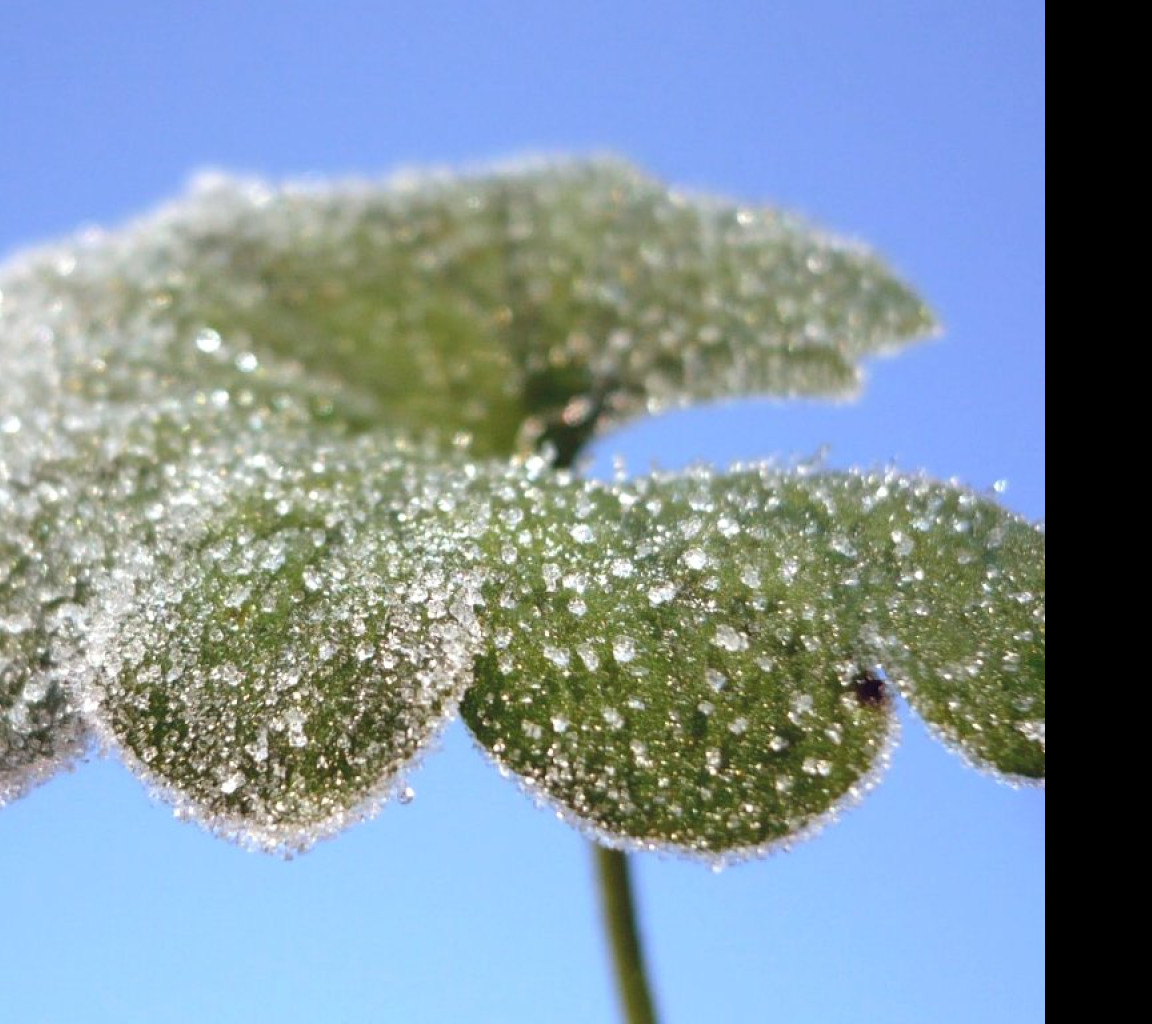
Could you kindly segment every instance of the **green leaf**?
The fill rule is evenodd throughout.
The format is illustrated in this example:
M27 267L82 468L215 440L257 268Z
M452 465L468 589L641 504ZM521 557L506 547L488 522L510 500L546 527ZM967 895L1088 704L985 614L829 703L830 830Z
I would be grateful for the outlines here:
M67 693L52 652L53 642L59 642L63 633L71 632L74 593L58 591L40 567L37 549L14 534L7 516L14 514L0 484L0 556L0 807L19 796L83 752L86 741L85 731Z
M871 479L867 495L867 542L870 558L885 568L886 578L877 612L887 634L884 665L914 707L947 742L956 745L970 761L1014 781L1040 781L1045 777L1046 539L1043 530L1015 516L991 500L960 488L914 477L889 474Z
M841 393L856 387L856 357L924 332L932 323L922 304L872 256L775 212L674 193L621 162L576 161L530 165L471 177L427 176L380 185L269 188L257 183L206 179L189 197L110 235L97 232L20 257L0 270L0 483L18 479L32 518L8 517L0 526L0 541L24 567L4 577L1 706L6 714L0 759L7 794L66 758L82 746L82 733L57 669L70 645L52 623L82 619L91 576L108 570L123 523L102 530L74 515L67 526L33 527L55 496L103 495L125 453L135 452L146 475L149 461L196 462L199 450L229 447L231 434L212 434L220 415L271 434L309 422L341 434L389 427L447 437L472 434L478 455L548 442L567 460L595 430L661 405L733 393ZM125 423L162 408L172 419L164 439L132 439ZM131 521L142 514L130 479L119 477Z
M12 800L84 751L89 731L73 691L83 672L98 581L116 564L125 545L149 538L167 476L188 461L205 461L204 450L232 451L242 433L301 429L299 416L251 409L241 418L225 403L171 400L160 403L94 403L67 389L41 396L18 378L6 378L5 413L0 422L0 801Z
M609 844L673 849L724 860L749 855L808 832L871 784L885 760L894 722L883 685L875 674L867 594L859 585L860 563L820 493L801 478L765 469L717 476L707 472L614 484L555 487L542 480L505 487L495 506L497 556L506 569L486 590L486 647L461 710L476 738L494 758L568 818Z
M29 452L15 428L19 424L12 415L0 416L0 806L20 796L83 753L88 734L69 693L65 653L83 643L82 603L86 586L86 566L102 558L100 544L80 542L68 528L76 510L73 483L48 476L38 477L31 472Z
M418 449L370 438L327 444L308 434L238 435L230 450L210 449L166 475L144 532L122 543L114 570L98 583L80 692L100 735L184 815L253 847L291 854L373 812L383 799L404 786L403 774L451 713L470 674L478 633L472 609L477 584L460 556L461 538L449 525L466 476L457 466L443 467Z
M671 191L626 165L605 160L531 165L472 177L426 176L384 184L270 188L257 183L205 180L189 197L121 231L28 255L0 273L0 342L8 399L27 410L58 408L64 400L155 402L167 395L256 405L292 403L321 421L362 429L382 425L411 434L471 434L478 454L503 454L547 439L566 458L595 430L664 405L733 394L842 394L856 389L858 356L907 341L933 327L924 305L872 255L774 211L741 207Z
M736 393L842 393L857 386L857 359L930 329L925 307L870 254L781 215L673 192L616 162L534 165L475 177L284 189L216 180L135 226L24 256L0 273L0 801L12 797L84 747L85 719L184 812L257 846L290 852L370 811L452 711L479 650L479 680L467 698L470 725L501 763L607 840L734 858L804 833L867 785L882 759L892 723L881 668L937 729L979 762L1014 777L1043 776L1043 535L980 497L910 477L788 475L767 469L586 487L549 478L540 459L508 471L457 456L446 443L470 434L477 455L550 445L566 463L594 431L664 405ZM484 645L471 606L484 585ZM390 441L398 429L429 444Z

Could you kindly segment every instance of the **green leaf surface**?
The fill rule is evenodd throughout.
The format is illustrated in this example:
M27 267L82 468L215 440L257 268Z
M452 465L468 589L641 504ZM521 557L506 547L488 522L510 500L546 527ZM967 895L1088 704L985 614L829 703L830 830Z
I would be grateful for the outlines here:
M0 345L6 372L5 398L16 417L72 399L135 402L193 394L243 405L291 402L322 421L359 429L383 425L408 433L471 434L479 455L549 440L566 456L595 430L664 405L735 394L844 394L857 388L859 356L923 335L933 324L922 303L871 254L780 213L675 193L621 162L577 161L533 165L469 177L427 175L385 183L273 188L258 183L206 178L188 197L122 230L27 255L0 273Z
M1045 778L1046 538L1043 530L1021 519L988 498L922 478L888 475L875 479L868 495L866 537L870 557L890 575L876 610L888 638L883 660L894 682L937 733L977 765L1017 782L1038 782Z
M421 450L370 438L326 444L304 435L239 436L229 453L214 450L166 475L147 529L136 542L122 542L115 568L100 581L87 640L82 702L102 738L184 815L255 848L292 853L373 812L384 797L404 788L403 773L451 713L470 675L478 632L473 612L476 584L460 557L458 539L443 517L454 509L465 477L456 466L431 463Z
M486 592L486 647L462 711L482 747L568 818L609 844L668 849L725 860L750 855L811 831L846 801L857 798L876 778L891 740L894 718L883 685L875 675L866 589L860 587L859 564L821 494L800 478L765 469L720 476L705 472L624 483L551 488L540 482L505 488L496 509L498 557L505 567Z
M502 768L522 778L530 790L605 843L737 859L808 832L873 782L884 759L892 723L885 681L892 680L933 726L979 764L1014 778L1044 776L1044 534L991 501L956 486L891 472L843 474L750 467L719 475L704 471L625 482L554 487L545 480L507 484L499 496L490 546L504 568L488 583L486 647L462 711L475 736Z
M0 806L18 797L81 753L86 743L85 729L73 706L51 651L71 631L75 592L57 590L51 575L44 572L32 542L20 542L9 526L0 532ZM0 484L0 518L13 515L12 503Z
M100 563L104 553L98 537L83 541L71 528L77 512L75 475L40 474L28 447L11 427L13 420L0 414L0 806L18 797L84 752L88 734L69 691L68 655L83 643L83 609L89 566Z

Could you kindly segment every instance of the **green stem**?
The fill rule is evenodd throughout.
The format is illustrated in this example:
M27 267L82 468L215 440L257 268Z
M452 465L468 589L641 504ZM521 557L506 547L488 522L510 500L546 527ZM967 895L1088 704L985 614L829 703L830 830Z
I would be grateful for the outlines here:
M595 851L601 896L601 908L611 947L619 996L623 1005L627 1024L658 1024L647 975L639 933L628 860L624 853L596 845Z

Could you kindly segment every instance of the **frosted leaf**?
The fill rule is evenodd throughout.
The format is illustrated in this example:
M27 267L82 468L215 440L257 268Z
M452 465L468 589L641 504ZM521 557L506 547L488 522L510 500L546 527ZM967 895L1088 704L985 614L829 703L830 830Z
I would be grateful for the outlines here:
M672 191L622 162L542 162L464 178L434 173L387 182L275 187L218 177L203 181L186 197L123 229L27 254L0 271L0 360L4 366L5 432L27 415L42 419L67 395L126 402L196 395L203 403L263 407L291 404L315 420L361 429L382 424L405 432L472 436L477 454L505 454L517 446L548 442L566 459L595 430L660 407L729 394L840 394L858 387L857 358L925 333L933 324L922 303L866 249L824 235L794 217Z
M643 848L667 848L711 858L732 859L756 853L811 830L874 781L891 739L893 715L881 688L871 695L860 686L873 664L872 630L855 572L834 549L835 523L804 480L761 470L716 476L703 472L610 485L587 483L552 489L535 480L502 491L497 500L525 508L515 570L494 573L485 610L488 626L506 645L491 644L477 662L477 680L461 705L465 719L482 746L539 796L605 843ZM576 617L541 578L542 561L585 580L586 613ZM594 506L596 545L575 543L564 526L576 501L574 490ZM580 655L562 663L549 655L558 635ZM674 579L675 599L653 601L651 594ZM565 729L524 730L527 722L562 721ZM680 526L693 515L702 521L689 540ZM786 579L779 569L788 562L798 566ZM740 525L738 530L717 528L722 521Z
M83 640L83 595L90 570L104 561L101 537L79 538L72 526L81 511L78 483L73 473L58 479L39 480L31 471L39 447L29 441L30 430L25 424L0 435L0 806L17 797L83 752L88 735L68 688L67 653Z
M114 568L97 582L83 666L82 699L101 737L184 814L251 846L278 852L297 851L374 811L384 796L404 791L403 773L451 712L470 678L478 633L474 615L477 579L459 553L472 519L463 516L460 530L446 524L440 506L460 501L466 476L458 466L425 464L419 451L372 438L324 443L309 434L243 435L168 474L158 496L164 510L148 530L123 542Z
M603 487L550 476L544 453L506 470L451 454L472 439L474 457L547 446L564 463L596 430L659 407L734 393L843 393L857 386L859 358L929 330L925 307L870 254L780 214L673 192L619 162L542 163L469 178L435 175L388 183L274 188L218 178L134 226L28 254L0 270L0 803L83 749L86 718L180 809L266 849L296 850L371 810L454 706L480 650L481 680L468 699L473 730L508 766L608 841L736 857L804 831L869 782L891 723L881 664L930 721L978 760L1016 777L1043 774L1043 536L969 493L899 476L792 476L758 468L717 478L706 473ZM382 431L436 436L427 446L388 441Z
M1045 778L1046 544L1044 531L1015 516L984 496L922 478L886 474L857 480L867 512L862 528L867 539L869 569L877 575L877 617L885 642L883 660L891 678L915 708L947 741L956 745L973 762L1018 782Z
M76 591L57 591L37 549L13 530L17 504L0 481L0 806L18 797L82 752L85 744L85 729L68 695L53 655L53 644L74 630L70 613Z

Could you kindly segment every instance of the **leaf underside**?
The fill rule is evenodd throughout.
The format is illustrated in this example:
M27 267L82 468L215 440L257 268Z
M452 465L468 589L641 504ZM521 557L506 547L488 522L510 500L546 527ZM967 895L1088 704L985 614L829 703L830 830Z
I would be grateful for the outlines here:
M449 717L470 677L479 632L473 611L475 582L458 553L459 541L440 509L453 506L464 479L414 447L388 445L374 438L325 445L307 433L276 445L273 458L263 445L237 445L222 463L206 457L165 482L156 500L162 513L136 543L122 543L116 569L101 580L79 691L100 735L180 811L250 846L290 854L366 816L403 783L403 772Z
M71 644L75 640L67 610L58 615L56 609L74 600L74 591L59 593L53 580L44 577L31 544L17 544L11 536L0 540L0 807L19 796L80 754L86 745L86 730L70 699L52 652L54 645Z
M897 474L798 474L762 467L717 474L706 472L560 490L533 483L504 492L493 556L505 566L488 584L486 649L462 710L480 744L535 792L604 841L643 847L668 847L731 858L759 852L818 824L873 783L882 767L893 723L885 678L898 683L919 710L972 756L1011 776L1043 775L1043 747L1030 724L1043 713L1043 628L1025 637L1006 614L1008 633L1000 632L1000 604L1018 599L1017 585L1042 557L1042 534L985 500L960 490ZM947 728L938 711L958 689L968 697L966 731ZM1042 614L1042 590L1028 606L1028 614ZM964 554L989 549L977 568ZM992 528L1010 540L1001 546L987 535ZM954 679L958 657L966 658L963 679ZM984 629L973 629L974 608Z
M496 760L602 840L644 847L674 848L702 855L757 853L812 827L875 780L895 723L883 686L867 686L872 663L857 564L835 553L837 536L817 496L770 474L701 474L553 492L530 486L507 507L514 521L500 552L509 572L489 585L487 646L462 709L467 723Z
M885 562L891 569L890 590L877 615L889 633L884 664L915 710L946 740L976 765L1018 782L1036 782L1045 779L1046 540L1044 531L1012 515L987 498L927 479L892 477L870 509L869 536L872 557Z
M883 660L919 710L978 760L1016 777L1042 773L1042 684L1042 654L1042 538L986 502L961 541L943 526L924 535L925 574L881 573L869 588L849 581L870 564L835 553L840 536L826 491L860 491L859 480L818 490L769 470L595 487L547 470L534 448L568 462L593 433L658 407L731 394L843 394L857 388L860 357L910 341L933 327L925 306L872 255L781 214L675 193L616 161L535 164L480 176L302 188L206 179L185 199L126 229L27 254L0 273L0 804L84 750L90 728L183 813L257 847L291 853L376 809L466 692L469 725L498 760L607 841L729 855L766 848L812 826L870 782L889 742L890 703L874 668ZM920 482L867 510L854 498L840 511L883 562L903 506L970 499ZM952 628L937 636L918 608L946 606Z
M737 394L844 394L857 389L859 357L922 337L934 324L923 303L865 248L844 243L780 213L678 194L621 162L545 163L471 178L428 178L382 186L283 187L211 178L179 202L120 232L29 255L4 275L0 328L16 402L31 409L77 395L95 401L155 401L160 394L225 394L244 402L292 401L321 421L348 427L472 435L475 454L502 454L543 436L570 447L593 432L661 406Z

